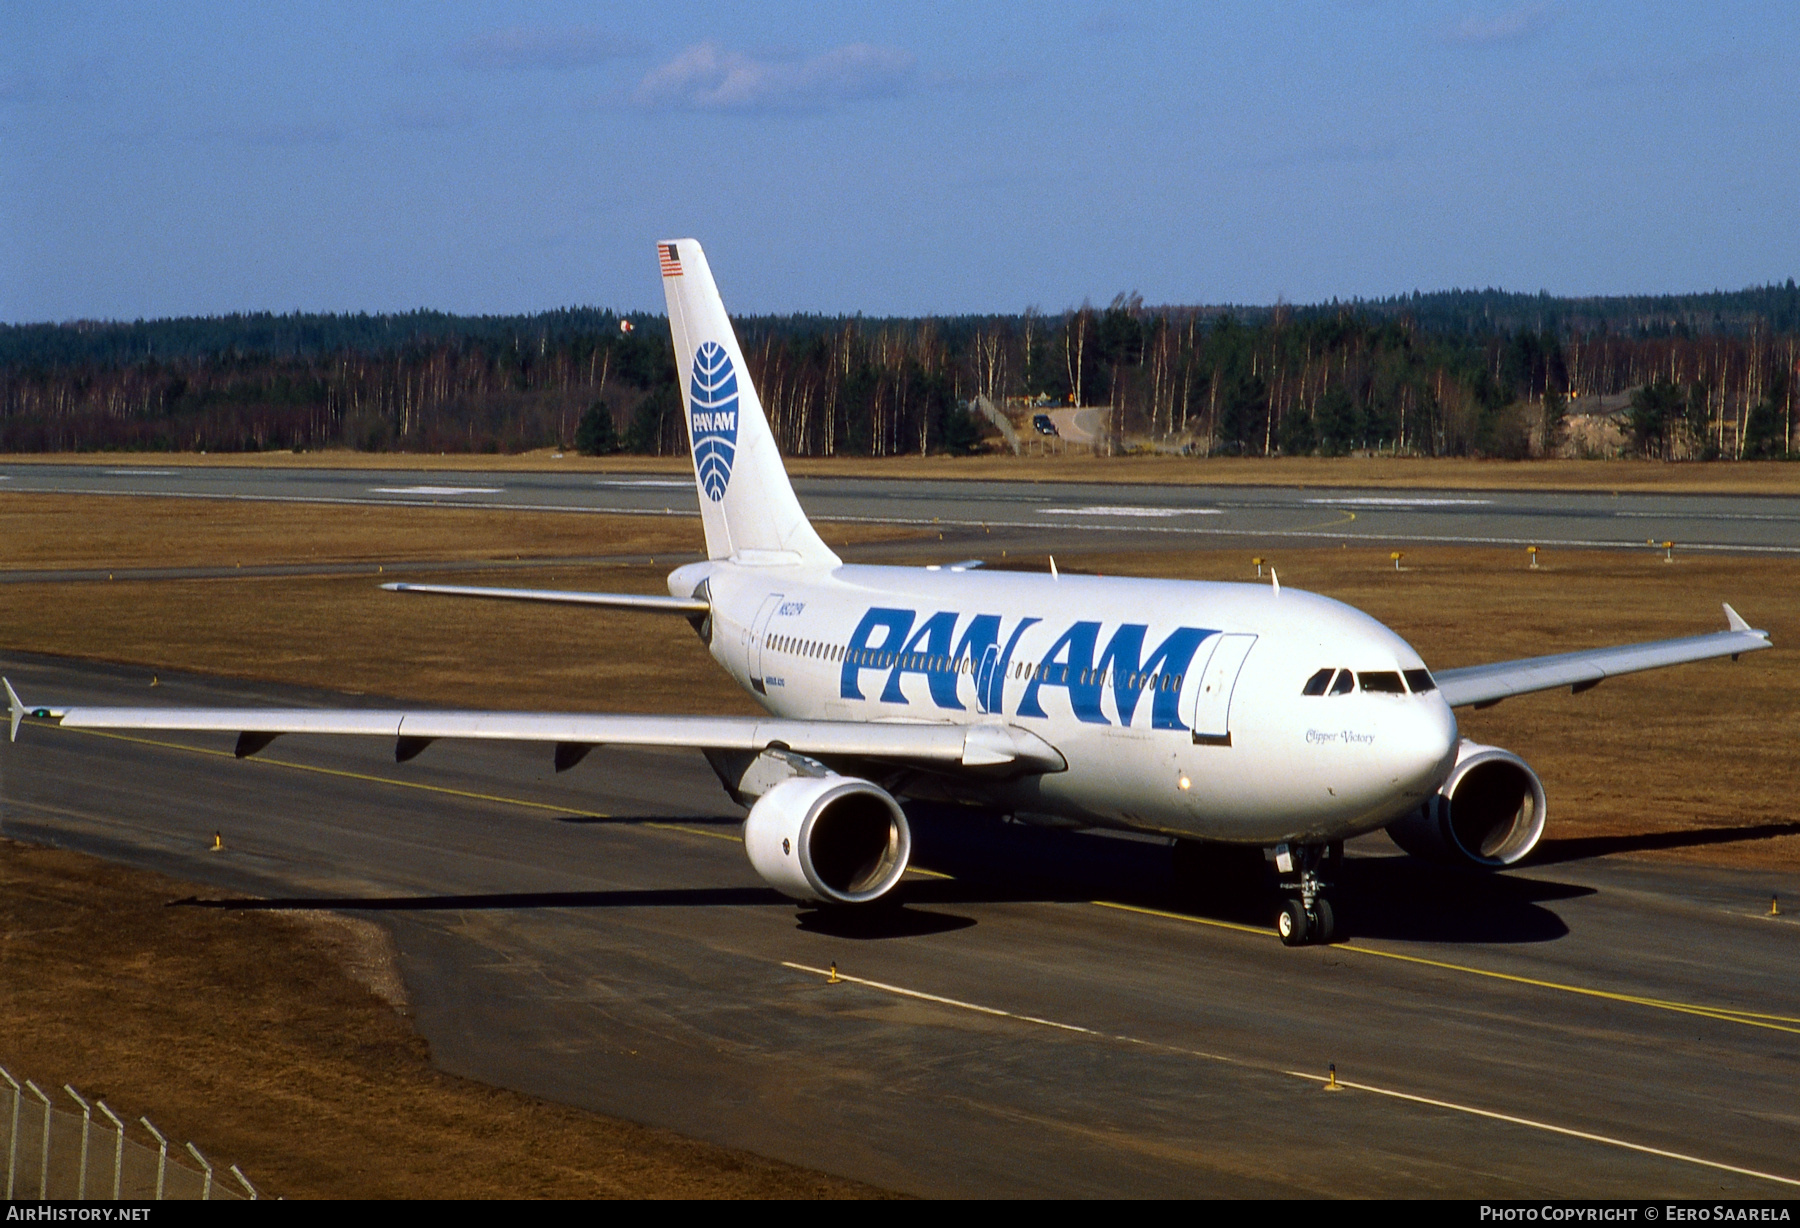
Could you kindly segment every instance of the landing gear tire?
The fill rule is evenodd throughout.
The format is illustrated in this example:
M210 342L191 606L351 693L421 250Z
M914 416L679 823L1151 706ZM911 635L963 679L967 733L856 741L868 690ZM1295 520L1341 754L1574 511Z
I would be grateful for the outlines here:
M1283 944L1289 946L1297 946L1305 944L1308 940L1311 926L1305 909L1300 900L1292 899L1285 902L1276 920L1276 930Z
M1329 871L1341 858L1341 842L1297 846L1277 845L1276 861L1284 876L1281 887L1295 893L1285 903L1277 920L1277 933L1285 945L1297 946L1309 943L1327 944L1335 940L1337 932L1336 918L1327 897Z
M1313 923L1309 937L1312 942L1322 945L1333 942L1336 935L1336 924L1333 909L1328 899L1321 896L1315 900Z

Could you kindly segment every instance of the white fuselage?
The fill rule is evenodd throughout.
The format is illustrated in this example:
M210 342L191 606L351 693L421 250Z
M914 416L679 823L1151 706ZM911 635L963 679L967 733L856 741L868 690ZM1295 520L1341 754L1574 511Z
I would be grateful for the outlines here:
M818 570L717 560L683 567L670 576L670 592L688 597L704 582L712 608L711 653L775 716L849 721L1000 722L1031 730L1062 753L1068 769L974 786L973 792L1028 819L1103 825L1245 844L1335 840L1383 826L1435 793L1454 764L1458 739L1454 714L1435 689L1421 689L1423 661L1399 636L1355 608L1306 592L1259 585L847 565ZM1320 671L1350 671L1359 684L1338 694L1303 694Z

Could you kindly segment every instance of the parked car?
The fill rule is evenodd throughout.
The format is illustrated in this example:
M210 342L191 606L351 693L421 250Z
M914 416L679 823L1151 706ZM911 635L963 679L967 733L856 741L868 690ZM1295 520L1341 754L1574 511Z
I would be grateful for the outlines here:
M1040 413L1033 417L1033 427L1040 435L1055 436L1059 434L1056 426L1048 414Z

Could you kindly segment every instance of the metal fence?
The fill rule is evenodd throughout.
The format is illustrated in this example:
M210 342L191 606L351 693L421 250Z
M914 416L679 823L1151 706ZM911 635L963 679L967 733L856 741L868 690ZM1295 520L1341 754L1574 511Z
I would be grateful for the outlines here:
M30 1079L20 1082L0 1067L0 1152L5 1155L5 1199L77 1200L256 1199L259 1194L235 1164L221 1175L191 1142L184 1149L199 1166L198 1170L171 1156L169 1140L145 1117L138 1118L144 1136L154 1141L154 1147L129 1137L130 1129L103 1101L90 1102L68 1084L62 1090L73 1109L63 1109Z

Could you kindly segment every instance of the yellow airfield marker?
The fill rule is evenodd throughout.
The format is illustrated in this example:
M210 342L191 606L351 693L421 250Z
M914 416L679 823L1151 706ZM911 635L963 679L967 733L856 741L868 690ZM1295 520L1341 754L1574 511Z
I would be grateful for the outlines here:
M222 839L222 833L216 831L213 838L213 842L209 851L214 852L220 852L224 850Z

